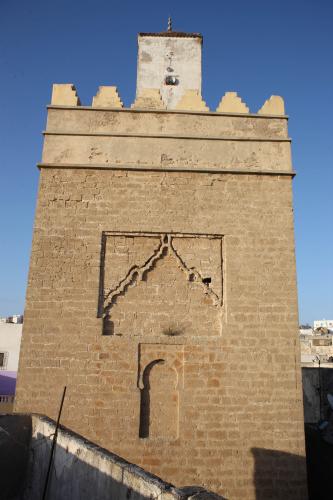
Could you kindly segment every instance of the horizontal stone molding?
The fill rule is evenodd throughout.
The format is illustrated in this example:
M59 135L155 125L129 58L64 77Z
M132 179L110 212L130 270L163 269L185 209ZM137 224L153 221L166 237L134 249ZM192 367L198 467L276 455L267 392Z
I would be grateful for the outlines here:
M107 236L124 236L124 234L127 236L150 237L163 235L163 232L154 231L150 232L144 231L109 231L105 230L107 231L103 231L103 234ZM195 233L191 232L187 233L183 233L175 231L170 231L167 233L174 237L191 238L208 238L210 239L221 238L224 236L219 233Z
M197 140L229 141L230 142L236 141L251 142L290 142L293 140L287 136L287 138L281 137L282 138L272 137L248 137L226 136L205 136L189 135L167 134L149 134L127 133L118 133L114 132L112 133L90 132L78 132L56 131L47 130L42 132L45 135L75 136L87 136L110 137L152 138L164 139Z
M146 137L139 138L135 136L114 136L46 135L45 138L42 159L42 163L106 164L142 166L156 166L176 168L217 168L247 168L256 170L291 170L292 165L289 142L276 141L272 142L233 141L232 139L223 141L212 141L208 139L189 139Z
M119 109L103 107L103 111L137 113L162 113L185 114L191 114L203 116L203 115L212 116L234 116L246 118L267 118L288 119L289 115L269 114L240 113L232 112L222 112L204 111L182 110L160 109L129 108L125 108ZM87 106L76 106L54 105L48 105L46 109L65 109L82 110L101 111L101 108L97 107Z
M281 139L288 139L287 120L267 117L258 121L247 114L227 115L217 113L212 115L202 114L192 114L167 112L161 113L157 110L132 113L121 113L116 109L111 110L104 108L95 108L89 112L83 109L78 112L71 108L51 108L48 112L46 132L50 133L87 134L117 134L129 137L130 133L135 136L174 137L194 137L230 138L234 137L241 138L268 139L272 138Z
M91 169L112 170L135 171L151 171L172 172L195 173L224 174L262 175L290 176L293 177L296 175L296 171L292 170L287 171L281 170L230 169L195 168L166 167L146 166L133 166L127 165L127 166L104 164L64 164L66 163L59 164L53 163L41 162L36 165L40 169L44 168L63 169Z

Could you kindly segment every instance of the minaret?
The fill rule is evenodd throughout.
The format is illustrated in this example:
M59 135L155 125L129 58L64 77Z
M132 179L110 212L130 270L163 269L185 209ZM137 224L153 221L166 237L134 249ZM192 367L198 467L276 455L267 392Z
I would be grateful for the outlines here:
M176 485L197 484L232 499L260 499L306 500L306 469L297 312L297 295L293 229L291 149L283 98L272 95L258 111L251 111L236 92L226 92L216 109L210 110L201 97L201 34L174 32L170 18L165 32L139 34L137 93L135 103L125 109L115 86L101 86L89 105L81 106L74 84L55 84L47 116L31 259L14 411L42 413L56 419L63 386L67 387L62 423L87 438ZM117 493L131 483L134 497L147 498L151 493L129 480L130 464L121 482L112 476ZM171 485L162 498L172 498Z
M156 33L139 33L138 38L138 53L137 82L136 93L138 97L143 89L159 89L163 100L168 109L174 109L186 89L196 90L201 96L201 71L202 34L196 33L189 33L173 31L171 18L169 17L167 31Z

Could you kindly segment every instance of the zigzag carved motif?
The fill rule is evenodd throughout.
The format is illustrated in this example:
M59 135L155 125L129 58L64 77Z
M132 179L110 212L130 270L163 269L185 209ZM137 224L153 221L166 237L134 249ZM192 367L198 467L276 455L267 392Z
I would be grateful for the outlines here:
M181 269L186 275L187 281L195 281L202 287L203 293L209 296L212 300L215 306L221 305L221 300L219 297L208 284L204 283L203 278L197 269L193 267L189 268L175 249L172 243L173 236L169 234L161 234L160 239L160 243L158 247L145 263L141 266L133 266L115 288L108 291L104 297L104 315L107 315L114 304L116 303L117 297L125 294L129 286L135 286L138 282L143 280L145 274L151 271L157 261L162 258L170 251L176 259Z

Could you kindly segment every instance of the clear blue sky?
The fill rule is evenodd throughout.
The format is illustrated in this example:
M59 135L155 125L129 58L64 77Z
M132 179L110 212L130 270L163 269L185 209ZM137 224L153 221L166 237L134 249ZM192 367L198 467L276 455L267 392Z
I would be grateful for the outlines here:
M333 0L227 0L170 0L163 2L156 0L125 1L99 0L0 0L0 156L1 160L0 233L0 316L23 312L38 180L36 164L41 158L42 138L41 131L45 128L46 106L50 101L52 83L75 83L83 105L90 105L99 85L117 85L125 105L130 105L134 98L136 78L137 31L165 31L169 13L173 16L174 30L200 32L204 35L203 56L203 97L213 111L225 91L237 91L254 113L271 94L283 95L290 118L289 131L293 141L293 164L298 174L294 182L294 195L300 322L311 322L315 319L333 318L333 167L332 163L333 77Z

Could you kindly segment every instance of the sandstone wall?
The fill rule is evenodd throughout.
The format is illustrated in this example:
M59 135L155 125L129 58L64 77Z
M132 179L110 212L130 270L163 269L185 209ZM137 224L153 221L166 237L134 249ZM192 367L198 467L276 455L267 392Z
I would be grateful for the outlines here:
M16 410L40 412L55 418L63 385L69 387L63 414L64 424L90 439L178 485L199 484L233 499L276 498L305 500L305 472L292 205L290 148L285 117L276 117L90 109L50 107L42 165L31 260L16 403Z

